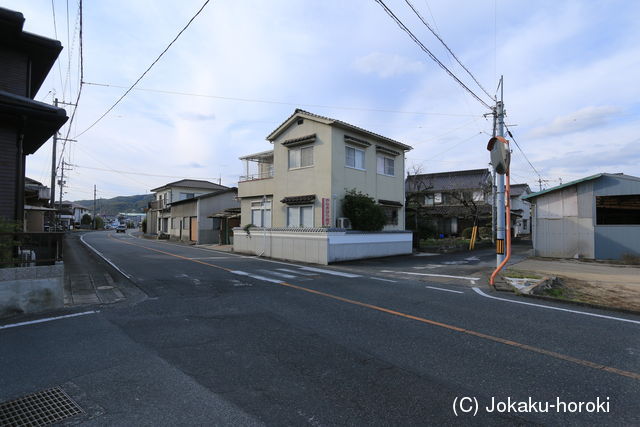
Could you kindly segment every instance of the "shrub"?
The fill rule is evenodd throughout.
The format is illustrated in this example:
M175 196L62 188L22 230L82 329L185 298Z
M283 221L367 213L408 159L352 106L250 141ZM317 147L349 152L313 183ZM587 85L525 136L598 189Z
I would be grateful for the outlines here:
M84 214L81 219L81 224L84 225L89 225L93 222L92 221L91 215L87 214Z
M345 196L342 201L342 209L343 213L350 221L353 229L364 231L378 231L383 228L387 221L386 216L381 206L377 205L374 199L354 189L346 192Z
M472 233L473 227L468 227L462 230L461 237L465 239L470 239L472 235Z
M147 227L147 221L144 217L141 223L141 228L143 233L146 233Z

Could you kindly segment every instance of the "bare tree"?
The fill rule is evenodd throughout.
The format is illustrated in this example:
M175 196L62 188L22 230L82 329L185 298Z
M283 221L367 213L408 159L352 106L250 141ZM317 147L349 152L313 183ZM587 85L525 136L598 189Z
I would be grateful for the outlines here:
M408 168L407 175L406 202L407 208L412 208L414 211L414 230L419 231L419 220L424 203L424 201L427 191L434 187L424 179L420 179L420 175L424 175L422 165L418 164L414 164Z

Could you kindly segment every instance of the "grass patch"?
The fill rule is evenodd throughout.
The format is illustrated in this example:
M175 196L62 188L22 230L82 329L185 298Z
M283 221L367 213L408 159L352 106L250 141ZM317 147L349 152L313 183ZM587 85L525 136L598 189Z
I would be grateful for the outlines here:
M546 289L544 292L545 295L556 298L566 298L566 296L563 288L562 288L556 287L558 288L554 288Z
M504 272L504 276L506 277L520 279L541 279L544 277L537 274L525 271L508 269Z

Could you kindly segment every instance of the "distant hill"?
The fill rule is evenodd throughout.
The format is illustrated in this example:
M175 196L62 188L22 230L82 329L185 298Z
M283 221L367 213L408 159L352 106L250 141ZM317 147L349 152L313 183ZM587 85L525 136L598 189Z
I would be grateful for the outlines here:
M116 215L119 213L143 213L149 202L153 200L154 196L153 194L148 194L146 195L120 196L109 199L99 199L96 201L98 213L105 215ZM89 209L93 209L93 199L89 200L80 200L73 202Z

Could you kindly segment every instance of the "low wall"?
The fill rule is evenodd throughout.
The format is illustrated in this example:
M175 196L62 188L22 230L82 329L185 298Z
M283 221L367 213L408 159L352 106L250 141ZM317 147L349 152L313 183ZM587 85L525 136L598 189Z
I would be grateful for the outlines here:
M235 252L264 256L279 259L327 265L332 262L408 254L412 254L412 232L397 231L393 232L363 232L321 228L315 229L271 229L251 228L249 235L242 228L235 228L233 248Z
M0 317L24 313L31 313L64 307L63 287L64 283L64 264L60 262L50 266L11 268L0 268Z

